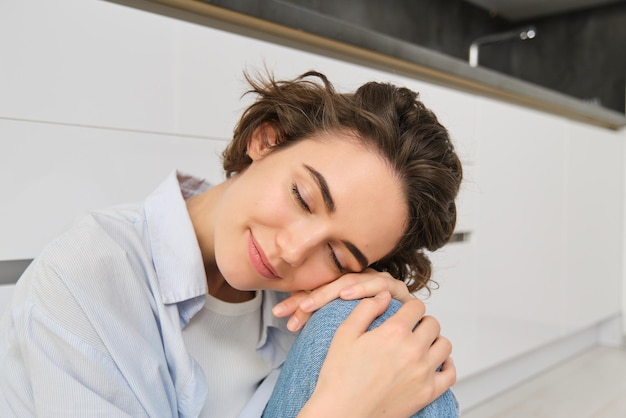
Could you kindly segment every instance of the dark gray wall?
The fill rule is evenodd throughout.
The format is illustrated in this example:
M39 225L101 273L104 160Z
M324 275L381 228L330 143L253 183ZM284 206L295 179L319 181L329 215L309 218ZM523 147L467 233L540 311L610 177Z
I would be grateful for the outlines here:
M282 0L287 3L307 8L338 19L426 47L465 60L468 55L468 48L472 39L484 33L495 32L506 29L509 23L503 19L492 17L485 11L471 4L458 0L344 0L340 1L328 0Z
M463 60L467 60L469 47L472 41L478 37L523 26L527 23L533 23L538 29L538 37L531 41L515 41L482 46L480 50L480 65L487 67L581 99L595 101L608 108L624 112L626 89L625 81L626 67L626 2L545 18L535 21L514 23L491 15L485 10L461 0L282 0L287 3L301 7L438 51Z
M626 91L626 2L598 8L556 16L530 22L537 27L538 37L531 41L492 45L481 48L481 61L484 65L534 83L563 92L582 99L599 102L605 107L624 112Z

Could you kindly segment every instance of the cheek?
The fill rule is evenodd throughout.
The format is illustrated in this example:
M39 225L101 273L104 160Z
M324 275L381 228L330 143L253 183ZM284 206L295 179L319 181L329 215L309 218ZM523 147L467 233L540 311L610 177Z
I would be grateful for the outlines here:
M239 229L223 222L215 229L214 240L214 254L216 266L222 275L227 278L241 265L241 257L245 257L244 249L245 249L243 240L238 241L234 238L240 236ZM237 236L233 231L237 230Z
M260 216L273 224L279 221L283 221L289 219L294 215L295 211L287 193L279 187L267 188L258 187L257 189L252 189L246 196L247 202L244 204L251 209L256 216Z

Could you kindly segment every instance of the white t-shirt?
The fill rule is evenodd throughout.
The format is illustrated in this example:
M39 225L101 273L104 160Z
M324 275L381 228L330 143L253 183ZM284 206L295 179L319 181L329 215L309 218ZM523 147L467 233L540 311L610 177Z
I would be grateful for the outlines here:
M263 292L257 291L254 299L240 303L227 303L208 294L204 307L194 316L183 330L183 339L188 351L199 364L204 372L208 385L208 395L200 416L202 418L219 417L236 417L248 402L261 382L273 369L257 352L261 337L263 326L261 313Z

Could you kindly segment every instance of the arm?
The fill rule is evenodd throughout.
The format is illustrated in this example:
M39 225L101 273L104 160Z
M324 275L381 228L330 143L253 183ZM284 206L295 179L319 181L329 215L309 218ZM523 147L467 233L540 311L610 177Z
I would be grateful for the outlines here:
M337 298L341 298L345 300L354 300L374 296L384 291L389 291L394 299L404 302L413 299L405 283L394 278L389 274L369 268L363 272L346 274L331 282L309 292L305 291L296 292L289 298L276 305L273 310L274 315L281 317L292 316L288 322L288 328L292 331L299 331L315 311Z
M370 324L389 305L390 293L384 292L376 297L363 300L337 330L323 365L313 394L300 413L298 417L328 416L361 417L365 416L392 417L410 416L442 395L456 380L455 366L449 356L451 349L449 341L439 335L439 324L433 317L423 316L425 306L417 300L407 302L391 317L376 329L367 331ZM437 368L443 364L441 371L437 373ZM414 325L421 318L419 326Z
M450 343L439 335L439 326L435 318L423 317L424 305L417 299L403 303L391 299L389 292L383 292L377 297L360 301L334 300L316 312L300 333L285 362L263 418L294 417L300 413L302 417L329 416L355 417L374 416L408 416L428 404L426 408L417 413L415 417L458 417L455 398L448 389L455 381L454 363L449 359ZM441 373L435 370L443 364ZM415 324L421 319L420 325L415 329ZM444 395L432 402L440 393Z
M87 295L82 291L97 287L84 276L85 287L70 289L67 284L68 278L61 272L65 266L55 267L37 259L33 265L18 282L13 303L3 321L1 329L2 341L0 345L0 394L16 416L95 416L131 416L136 417L149 416L151 411L173 411L164 392L167 386L159 384L157 364L147 364L153 357L144 349L141 357L122 356L115 346L111 346L112 338L117 335L117 346L143 347L139 343L144 340L136 335L128 338L108 312L107 295L94 289ZM129 377L129 369L140 364L151 367L144 384ZM102 339L102 328L95 325L98 320L118 333L108 333L108 339ZM110 283L110 277L94 276L105 283ZM146 403L147 396L154 396L153 404Z
M110 356L79 336L71 333L39 308L32 306L28 314L28 319L21 330L18 343L22 359L11 358L7 366L16 371L19 370L29 384L34 404L27 407L37 416L45 417L114 416L124 417L139 416L147 416L125 379ZM22 397L27 398L27 394L23 393Z

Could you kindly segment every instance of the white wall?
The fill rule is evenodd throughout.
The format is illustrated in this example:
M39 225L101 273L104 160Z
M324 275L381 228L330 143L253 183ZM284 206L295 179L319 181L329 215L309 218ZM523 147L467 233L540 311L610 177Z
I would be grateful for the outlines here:
M604 130L522 108L479 98L478 148L476 169L466 186L474 195L475 226L469 252L451 246L438 255L439 267L435 277L441 277L442 289L431 298L432 310L443 320L455 344L455 356L462 378L483 371L620 314L623 267L624 191L623 170L625 133Z
M440 289L428 300L429 310L440 318L444 333L455 343L454 355L461 381L619 314L622 307L624 212L624 131L614 132L392 74L97 0L23 0L0 4L0 196L0 260L31 258L80 214L88 209L144 198L174 167L220 181L219 156L247 99L239 100L244 88L242 70L268 67L279 76L291 77L311 68L322 70L344 91L372 79L396 82L422 92L422 98L449 128L465 163L466 177L460 202L459 230L472 232L469 242L451 245L433 256Z

